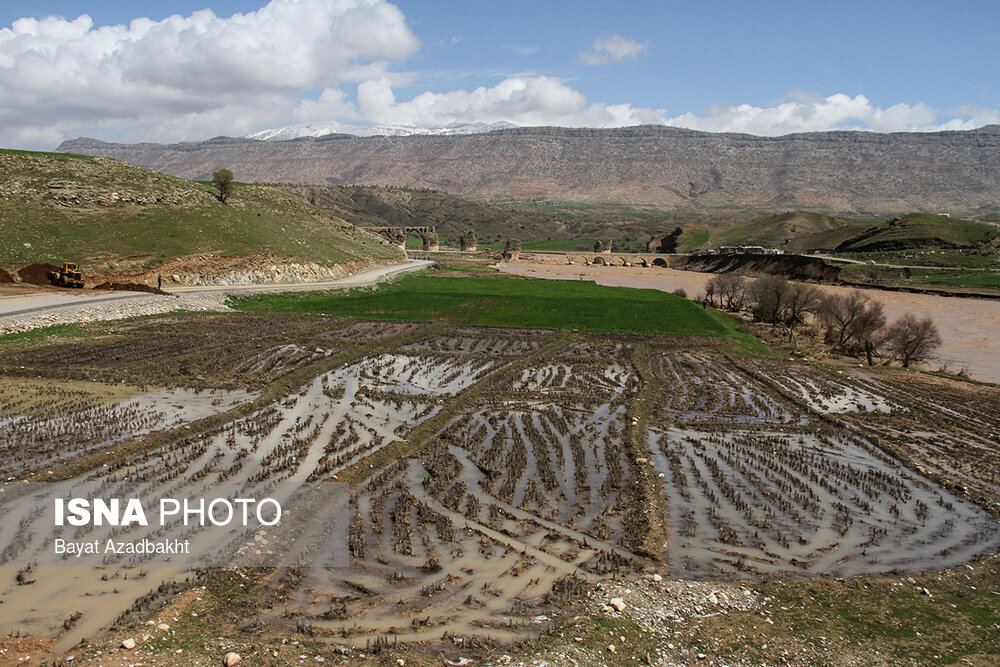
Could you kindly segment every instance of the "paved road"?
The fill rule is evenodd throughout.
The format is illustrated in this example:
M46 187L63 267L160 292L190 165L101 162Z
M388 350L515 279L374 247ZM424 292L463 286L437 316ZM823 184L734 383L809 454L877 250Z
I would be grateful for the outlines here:
M411 260L401 264L378 267L336 280L326 282L225 286L192 286L171 288L175 293L239 293L302 291L358 286L373 284L394 275L425 268L433 262L423 260ZM0 317L10 317L111 301L147 299L157 296L141 292L112 292L85 290L58 292L49 291L0 297Z

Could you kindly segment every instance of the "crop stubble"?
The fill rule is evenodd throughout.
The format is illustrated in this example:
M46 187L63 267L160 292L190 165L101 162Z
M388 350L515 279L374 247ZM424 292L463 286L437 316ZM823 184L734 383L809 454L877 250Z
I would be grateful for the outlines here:
M865 387L805 365L677 350L666 339L469 328L438 330L394 323L338 322L323 318L211 317L120 324L78 346L43 346L5 352L0 359L5 378L57 378L56 389L37 379L25 384L27 395L0 417L17 437L5 441L4 474L39 479L52 466L158 429L190 424L193 430L63 484L87 483L108 491L142 487L146 495L194 495L223 482L254 493L341 475L352 480L348 537L351 569L312 567L275 570L272 583L288 595L268 600L244 626L253 631L290 630L353 644L391 635L406 640L439 640L445 631L478 641L517 641L543 630L559 605L610 574L664 563L671 574L692 579L909 572L958 564L1000 546L995 519L980 505L996 502L995 411L970 410L961 385L943 379L933 395L893 374L865 377ZM185 576L180 568L118 567L76 571L67 579L34 568L25 586L23 569L47 547L48 508L19 505L0 526L4 555L0 631L60 637L65 646L110 624L140 619L149 611L144 595L162 582ZM892 455L895 450L919 452L923 464L984 494L978 505ZM668 518L662 551L651 554L648 537L658 509L637 490L652 473ZM259 406L270 382L299 373L311 379ZM203 536L202 547L219 549L221 540ZM63 436L82 430L88 435L75 444ZM81 529L74 539L88 539L101 531ZM217 415L210 427L201 428L205 414ZM650 409L635 410L640 394ZM948 429L950 419L971 427ZM626 433L641 434L634 448Z

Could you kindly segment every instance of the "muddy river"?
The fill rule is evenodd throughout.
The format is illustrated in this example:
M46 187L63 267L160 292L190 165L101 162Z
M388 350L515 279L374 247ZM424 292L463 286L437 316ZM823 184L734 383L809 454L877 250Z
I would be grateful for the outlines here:
M882 302L890 321L906 313L933 317L943 341L936 358L927 365L933 369L944 368L951 372L965 371L971 377L1000 384L1000 338L995 333L1000 330L1000 300L949 297L878 290L861 290L872 298ZM603 285L648 288L670 291L682 288L693 298L704 292L704 285L714 274L702 273L657 267L618 267L571 265L539 262L535 263L529 260L507 266L502 271L532 277L570 280L577 279L591 280ZM828 292L845 291L851 288L823 285L821 289Z

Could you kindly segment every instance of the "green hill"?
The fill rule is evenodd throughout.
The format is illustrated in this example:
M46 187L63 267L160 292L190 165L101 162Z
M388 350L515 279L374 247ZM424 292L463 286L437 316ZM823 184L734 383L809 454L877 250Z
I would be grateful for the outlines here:
M219 202L212 185L169 176L112 159L77 155L0 150L0 267L10 270L34 263L78 262L88 276L118 274L153 268L162 263L186 257L216 258L266 255L289 260L310 261L325 266L369 258L387 260L404 258L399 249L276 188L236 183L227 204Z
M1000 228L993 224L925 213L913 213L871 227L854 237L847 239L836 248L838 252L879 252L923 248L965 249L979 247L990 243L1000 235Z
M834 249L846 240L856 236L880 221L869 219L857 219L803 211L794 211L771 215L715 233L711 237L703 247L717 247L725 245L758 245L781 248L789 252L803 252L813 249Z

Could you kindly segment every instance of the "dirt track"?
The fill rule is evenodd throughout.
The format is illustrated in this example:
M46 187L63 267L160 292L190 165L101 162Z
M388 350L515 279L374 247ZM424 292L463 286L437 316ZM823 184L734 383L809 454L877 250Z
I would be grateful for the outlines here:
M883 303L890 320L909 312L921 316L932 316L944 341L937 360L929 365L933 368L946 367L951 372L965 371L975 378L1000 384L1000 342L994 333L1000 330L1000 301L947 297L876 290L860 290ZM657 267L608 267L526 262L522 261L502 269L507 272L539 278L593 280L602 285L647 288L672 291L682 287L692 298L703 292L705 282L715 275ZM824 291L843 291L850 288L830 286L820 286Z
M64 322L112 319L136 315L146 315L178 308L200 309L218 307L229 294L316 290L372 284L393 275L426 267L430 262L422 260L411 260L404 263L377 267L335 280L309 283L282 283L217 286L179 286L171 288L171 295L187 297L187 301L179 302L167 295L158 295L145 292L95 290L71 290L44 285L5 285L0 288L0 331L7 332ZM104 307L79 319L73 317L85 307L103 303ZM132 310L122 305L118 309L108 306L106 302L116 302L127 301ZM41 316L50 311L61 311L59 316ZM191 308L193 298L196 307Z

